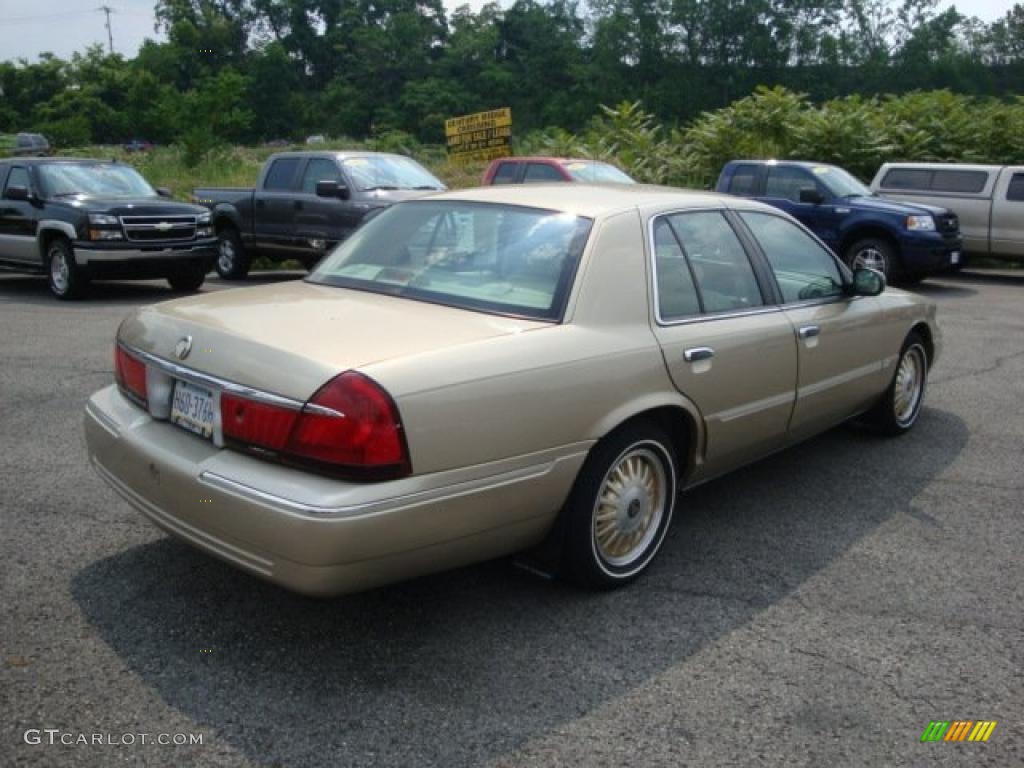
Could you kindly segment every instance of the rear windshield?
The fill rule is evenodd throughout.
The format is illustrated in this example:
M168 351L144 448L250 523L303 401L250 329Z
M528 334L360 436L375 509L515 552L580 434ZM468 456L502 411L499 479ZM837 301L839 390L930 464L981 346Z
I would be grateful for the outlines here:
M525 207L457 201L423 201L396 204L363 226L325 258L308 279L316 283L397 295L456 307L557 322L561 317L592 222L576 215Z

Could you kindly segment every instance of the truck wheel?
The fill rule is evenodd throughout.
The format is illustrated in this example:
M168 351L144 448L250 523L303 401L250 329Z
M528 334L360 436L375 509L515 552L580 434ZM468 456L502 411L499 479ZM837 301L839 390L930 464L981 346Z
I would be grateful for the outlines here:
M167 276L168 282L172 290L180 292L191 292L196 290L202 285L209 270L208 264L204 262L199 264L183 264Z
M215 268L219 276L227 280L235 280L244 279L248 273L250 265L250 258L245 252L238 231L232 226L223 226L218 233L218 256L215 264Z
M898 261L892 244L882 238L865 238L855 242L845 251L844 260L851 269L866 268L877 270L885 275L887 283L893 282L898 277Z
M54 238L47 246L46 253L46 266L50 291L59 299L70 300L79 298L85 293L88 286L88 275L77 265L71 244L63 237Z

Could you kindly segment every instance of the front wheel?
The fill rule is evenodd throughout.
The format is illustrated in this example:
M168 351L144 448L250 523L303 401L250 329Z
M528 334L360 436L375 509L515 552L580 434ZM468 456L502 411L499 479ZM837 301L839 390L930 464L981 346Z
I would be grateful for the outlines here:
M895 436L907 433L916 423L925 395L929 363L926 349L922 337L913 331L904 342L891 383L879 402L868 415L868 420L886 434Z
M898 275L898 266L894 246L886 240L879 238L866 238L855 242L847 249L844 255L844 260L851 270L855 270L859 268L868 268L881 272L885 277L887 283L891 283Z
M182 292L191 292L196 290L202 285L209 270L208 264L204 262L200 264L186 264L179 267L167 276L168 282L172 290Z
M678 463L671 441L662 429L652 422L639 421L619 429L597 444L582 469L563 512L566 516L565 564L569 577L583 585L602 588L612 588L629 582L645 570L658 552L671 522L677 489Z
M62 300L70 300L79 298L85 293L88 286L88 276L76 263L72 246L65 238L56 238L48 244L46 254L46 262L49 288L53 295Z
M250 265L250 259L244 248L238 231L232 226L223 226L218 233L218 255L215 264L215 268L220 277L227 280L235 280L244 279L248 273Z

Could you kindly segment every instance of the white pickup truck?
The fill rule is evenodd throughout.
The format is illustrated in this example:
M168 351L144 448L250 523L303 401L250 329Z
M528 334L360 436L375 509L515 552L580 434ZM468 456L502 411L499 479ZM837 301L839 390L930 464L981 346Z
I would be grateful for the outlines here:
M881 196L897 200L942 206L958 214L965 251L971 255L1024 261L1024 166L1005 166L927 163L886 163L877 172L870 186L871 190Z

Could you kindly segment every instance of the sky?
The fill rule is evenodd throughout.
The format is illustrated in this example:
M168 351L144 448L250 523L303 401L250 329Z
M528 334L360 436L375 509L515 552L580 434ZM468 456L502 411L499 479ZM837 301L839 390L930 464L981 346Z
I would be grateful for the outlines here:
M41 52L50 51L64 59L94 43L107 45L108 39L105 24L105 14L97 9L104 0L0 0L0 61L24 58L33 61ZM113 12L110 16L115 51L129 57L134 56L145 37L159 38L154 31L154 0L105 0ZM1013 0L941 0L941 9L955 3L962 14L979 16L983 21L991 21L1004 15L1013 6ZM445 0L446 7L451 11L466 0ZM469 0L468 4L475 9L481 7L486 0Z

